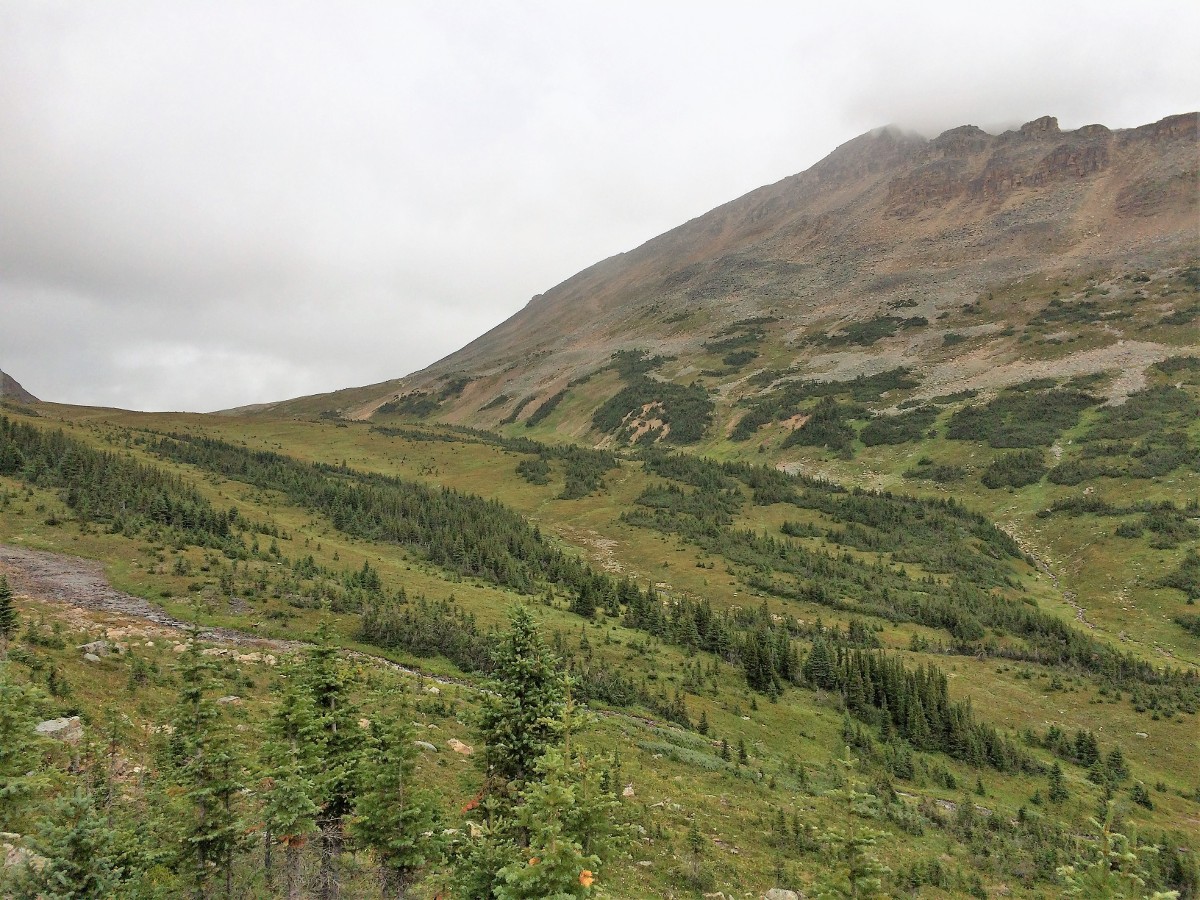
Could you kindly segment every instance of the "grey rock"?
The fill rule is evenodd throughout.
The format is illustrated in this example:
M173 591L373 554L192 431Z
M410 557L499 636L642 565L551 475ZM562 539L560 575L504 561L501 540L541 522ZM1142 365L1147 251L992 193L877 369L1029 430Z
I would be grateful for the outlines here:
M76 647L86 654L92 654L102 657L112 653L119 652L119 649L112 643L104 639L100 639Z
M83 737L83 727L79 716L73 716L69 718L58 718L41 722L34 729L40 735L71 744L78 743Z
M429 742L421 740L414 740L414 745L421 749L430 752L438 753L438 748L433 744Z

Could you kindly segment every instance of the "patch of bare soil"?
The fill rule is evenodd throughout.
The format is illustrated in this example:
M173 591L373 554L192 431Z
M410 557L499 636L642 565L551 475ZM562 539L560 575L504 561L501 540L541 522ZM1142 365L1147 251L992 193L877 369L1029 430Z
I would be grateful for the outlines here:
M921 388L921 396L933 396L951 390L973 389L983 391L995 390L1030 379L1045 377L1067 377L1105 371L1120 372L1107 391L1110 402L1119 403L1146 384L1145 372L1153 364L1175 355L1200 352L1200 347L1172 347L1150 342L1123 340L1104 347L1084 350L1061 359L1045 360L1025 358L1002 362L984 351L955 358L933 368Z
M662 405L657 402L644 404L639 413L629 413L621 422L630 430L629 439L630 443L636 443L643 435L652 430L659 430L659 435L654 439L658 442L668 434L671 426L658 417L652 417L652 411L662 412Z
M623 565L617 560L613 552L619 542L602 536L594 530L576 528L565 524L558 527L558 531L574 543L585 545L592 549L595 557L605 571L612 573L622 573L624 569Z
M34 599L59 603L84 611L130 618L160 626L159 634L171 631L193 631L195 626L174 617L150 602L115 589L108 582L99 563L65 555L0 544L0 572L6 575L16 592ZM239 645L254 645L286 650L301 646L296 642L262 639L228 628L202 628L197 635L203 641Z

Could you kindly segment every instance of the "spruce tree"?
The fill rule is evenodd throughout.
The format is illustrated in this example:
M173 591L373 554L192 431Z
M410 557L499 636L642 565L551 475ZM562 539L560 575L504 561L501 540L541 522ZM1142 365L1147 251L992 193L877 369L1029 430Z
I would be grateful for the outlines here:
M833 690L837 685L836 676L833 657L827 643L819 633L802 667L802 673L805 679L815 686L827 690Z
M286 896L294 900L302 895L300 864L302 849L316 829L317 805L313 798L316 790L313 773L316 765L315 748L315 720L311 697L302 689L300 668L293 666L284 675L286 686L280 702L268 726L269 739L264 745L262 757L266 769L264 814L264 870L268 886L273 882L273 849L276 841L284 847L284 873Z
M1136 835L1126 835L1114 830L1114 804L1110 801L1106 808L1103 821L1091 819L1091 823L1099 832L1095 845L1084 853L1076 864L1059 868L1058 872L1065 885L1065 896L1084 898L1088 900L1115 900L1119 898L1148 898L1152 900L1174 900L1180 896L1178 891L1151 891L1147 885L1148 866L1145 857L1157 852L1156 848L1139 846Z
M47 861L40 867L24 866L16 875L10 896L20 900L47 900L51 898L99 898L119 896L122 879L117 843L118 836L104 815L97 810L91 796L78 788L74 793L56 800L40 819L37 829L30 841L31 849Z
M702 864L706 846L706 842L700 831L697 819L694 815L690 817L689 828L686 842L689 870L689 876L694 886L700 886L702 882Z
M1050 802L1058 804L1063 802L1069 797L1064 781L1062 769L1056 760L1051 769L1049 775L1049 784L1047 796Z
M0 666L0 831L21 832L25 830L24 814L43 788L49 784L49 777L43 770L42 759L34 729L37 721L36 706L44 698L37 689L13 681L7 670L7 663Z
M314 712L313 733L316 797L319 808L317 824L321 842L321 855L319 896L328 900L340 893L339 864L345 837L345 820L352 810L355 797L358 760L362 745L362 731L357 722L357 714L349 695L349 687L326 628L323 624L318 630L317 643L309 652L305 668L305 687L311 698Z
M16 632L17 624L17 613L14 602L13 593L6 576L0 574L0 661L7 660L8 643Z
M384 897L403 898L417 871L439 852L435 826L436 812L432 798L416 788L416 749L413 729L397 715L372 722L367 750L362 756L360 779L361 788L356 798L353 832L359 843L373 850L381 871L381 883Z
M501 638L494 655L494 670L490 694L485 696L479 718L479 730L484 742L484 760L489 778L504 782L523 782L533 775L536 762L547 750L559 742L563 729L564 679L557 669L557 660L542 641L530 612L518 605L510 613L510 628Z
M585 851L583 844L584 834L572 826L572 819L579 814L577 787L568 766L559 751L551 749L538 764L543 780L530 780L522 792L516 822L529 836L525 858L501 869L495 892L496 900L570 900L586 896L597 877L601 859L597 853Z
M235 803L243 786L238 778L239 768L227 725L214 701L206 695L211 682L212 663L201 655L198 645L193 643L182 657L180 675L182 685L172 735L177 762L177 779L184 789L185 811L179 826L179 863L198 898L210 897L212 875L215 870L223 875L226 896L232 895L232 874L234 857L242 847L242 829Z

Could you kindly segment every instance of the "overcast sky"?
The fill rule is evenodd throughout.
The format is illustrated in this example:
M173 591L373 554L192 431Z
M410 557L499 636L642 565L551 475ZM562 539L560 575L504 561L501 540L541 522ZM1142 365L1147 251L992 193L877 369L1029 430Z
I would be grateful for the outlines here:
M880 3L728 2L346 2L6 2L0 0L0 367L44 400L143 409L211 410L370 383L407 374L437 360L515 312L534 294L744 192L805 169L837 145L875 126L894 123L930 134L967 122L995 131L1049 113L1066 129L1094 122L1125 128L1200 107L1200 4L1193 2Z

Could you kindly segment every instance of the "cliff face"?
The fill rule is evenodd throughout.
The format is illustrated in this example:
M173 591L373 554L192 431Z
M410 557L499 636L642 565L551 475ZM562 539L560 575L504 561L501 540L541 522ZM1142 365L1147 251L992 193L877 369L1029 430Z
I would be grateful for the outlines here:
M0 400L7 400L24 404L41 402L37 398L24 389L20 384L4 372L0 370Z

